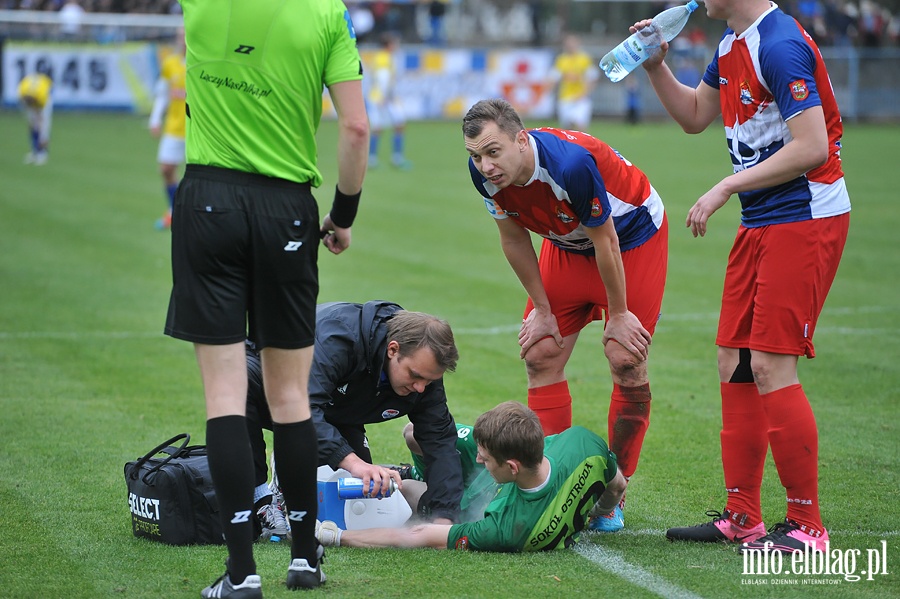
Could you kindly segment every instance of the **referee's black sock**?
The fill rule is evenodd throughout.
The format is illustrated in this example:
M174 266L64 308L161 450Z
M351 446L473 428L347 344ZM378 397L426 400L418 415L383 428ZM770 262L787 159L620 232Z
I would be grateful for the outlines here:
M286 512L291 528L292 540L291 559L304 558L313 569L317 564L316 552L315 525L318 505L317 492L317 481L318 445L315 428L312 418L304 421L287 424L273 423L273 443L279 481L286 505Z
M234 415L208 419L206 439L209 465L219 505L229 557L228 568L231 580L235 585L243 582L248 575L257 573L253 557L254 525L256 516L253 507L254 472L246 422L243 416Z

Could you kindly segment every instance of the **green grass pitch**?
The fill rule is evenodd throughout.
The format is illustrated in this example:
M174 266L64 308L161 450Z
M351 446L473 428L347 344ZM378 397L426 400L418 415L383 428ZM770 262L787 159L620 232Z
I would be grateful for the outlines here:
M857 571L866 568L867 550L885 548L888 574L852 583L836 576L812 588L804 576L743 576L741 557L730 547L667 543L664 528L701 522L707 509L722 509L724 496L719 449L720 415L714 337L725 260L739 219L736 197L711 219L708 237L694 240L682 225L689 206L731 169L720 127L689 137L669 123L646 123L633 127L601 120L590 129L647 172L666 203L671 225L669 274L662 319L651 349L652 421L638 470L629 489L625 531L610 536L584 535L577 549L536 555L495 555L460 552L330 549L324 566L329 582L316 594L337 597L806 597L883 597L900 595L898 376L900 324L900 214L893 174L897 174L897 126L846 126L843 156L853 207L849 242L815 338L818 358L801 362L800 375L816 413L820 435L820 504L835 548L861 550ZM161 334L170 286L169 235L152 227L166 204L155 161L156 145L140 116L57 113L49 163L41 168L21 164L29 142L23 116L4 111L0 121L0 598L191 598L221 573L224 547L167 547L132 538L122 465L182 430L203 443L204 413L199 377L191 347ZM515 339L525 295L499 249L496 229L469 182L459 124L426 122L408 124L409 173L383 168L368 173L351 249L339 256L320 251L321 301L385 299L450 320L461 352L458 371L446 377L451 410L464 423L503 400L525 400L525 374ZM576 422L605 435L610 382L596 323L583 332L568 369ZM290 597L283 583L289 548L271 543L255 548L266 597ZM405 461L400 422L368 427L374 456L380 462ZM326 181L316 195L327 211L336 179L334 122L321 128L319 153ZM763 487L763 514L769 526L784 516L784 494L770 458Z

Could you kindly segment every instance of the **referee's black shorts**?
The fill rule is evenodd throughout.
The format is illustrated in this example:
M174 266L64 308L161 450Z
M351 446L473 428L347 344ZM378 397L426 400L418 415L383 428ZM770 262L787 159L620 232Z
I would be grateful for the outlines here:
M316 301L318 292L319 211L309 185L217 167L188 165L175 198L172 223L172 263L173 285L165 328L166 335L196 343L219 345L240 342L248 338L259 348L297 349L312 346L314 342Z

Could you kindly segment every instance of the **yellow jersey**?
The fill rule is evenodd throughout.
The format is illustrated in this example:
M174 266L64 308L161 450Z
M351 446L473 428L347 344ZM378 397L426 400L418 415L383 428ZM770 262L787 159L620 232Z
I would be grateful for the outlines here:
M560 74L559 95L559 100L573 100L585 96L588 92L589 75L593 65L593 60L587 53L580 52L573 54L561 54L557 57L554 67Z
M50 96L52 85L52 81L47 75L40 73L36 73L23 78L18 87L18 96L20 100L24 101L28 100L31 105L41 109L45 106Z
M394 81L394 68L392 54L386 50L377 50L367 57L366 71L371 75L368 88L368 100L376 104L381 104L388 100L392 94L392 88Z
M163 61L160 71L160 77L167 82L169 98L162 130L163 134L184 138L186 123L186 110L185 89L186 71L185 60L183 56L176 54L170 54Z

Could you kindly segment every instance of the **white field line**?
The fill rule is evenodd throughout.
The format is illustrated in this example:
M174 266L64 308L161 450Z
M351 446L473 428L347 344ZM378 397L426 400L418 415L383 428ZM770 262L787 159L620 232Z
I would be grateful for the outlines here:
M590 543L583 537L581 542L575 545L574 550L586 559L603 569L643 589L667 599L702 599L700 596L680 587L657 575L639 566L627 562L622 553ZM900 531L881 532L854 530L829 530L830 536L840 538L866 536L882 539L900 537ZM615 534L631 536L647 536L664 538L665 529L633 529L625 528ZM841 543L849 548L851 544Z
M147 338L163 338L164 334L161 331L153 333L149 332L121 331L117 332L111 331L102 332L98 331L84 331L80 332L66 331L40 331L8 332L0 331L0 340L55 339L82 339L86 338L103 339L124 339Z
M701 596L680 587L653 573L626 561L621 553L596 545L590 545L582 542L575 545L575 551L585 558L604 570L616 575L630 583L666 599L701 599Z
M0 331L0 340L51 339L72 339L87 338L110 339L160 338L164 336L162 332L134 331L105 332L93 331L78 332L72 331ZM858 335L862 336L871 335L884 336L894 334L900 334L900 330L881 328L861 328L841 326L819 326L815 332L823 334ZM454 327L454 333L458 335L487 336L516 334L520 328L519 322L489 327ZM718 312L701 313L663 314L658 329L665 330L667 323L688 322L698 322L707 323L714 327L718 317ZM891 306L861 306L857 307L826 308L827 312L834 314L852 315L895 311ZM594 326L601 326L597 322Z
M883 531L861 530L845 530L828 528L829 536L835 536L840 538L851 537L858 537L862 536L880 538L878 539L900 537L900 531ZM614 534L622 536L643 536L663 538L667 529L644 528L642 529L635 529L626 527Z

